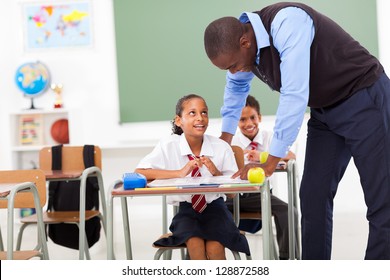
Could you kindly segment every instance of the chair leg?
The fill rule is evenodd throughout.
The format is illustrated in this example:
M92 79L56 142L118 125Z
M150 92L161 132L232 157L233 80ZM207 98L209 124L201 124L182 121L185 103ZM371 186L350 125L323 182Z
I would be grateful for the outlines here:
M84 248L85 247L84 251L85 251L86 260L91 260L91 256L90 255L88 242L86 234L85 235L85 244Z
M172 254L172 250L163 248L161 248L157 250L154 256L154 260L159 260L164 253L168 253L170 251L169 257L170 256L171 258Z
M84 244L84 248L83 250L85 255L86 260L91 260L91 258L89 250L89 246L87 238L87 233L85 232ZM76 224L78 227L80 231L80 227L79 223L76 223ZM80 255L79 259L83 259L81 254L78 255ZM80 247L79 250L79 251L82 250Z
M233 255L235 260L241 260L241 258L238 252L236 251L231 251Z
M17 239L16 248L16 249L18 252L21 248L21 244L23 235L25 228L30 224L24 223L23 223L20 228Z
M188 251L184 248L182 248L181 250L180 248L181 258L183 260L187 259L188 255L189 254L185 251Z

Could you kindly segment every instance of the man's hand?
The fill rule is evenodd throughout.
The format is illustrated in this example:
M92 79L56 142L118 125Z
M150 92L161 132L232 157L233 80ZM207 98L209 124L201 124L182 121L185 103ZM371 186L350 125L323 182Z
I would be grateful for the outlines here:
M232 178L240 177L240 179L247 180L247 174L249 169L255 167L260 167L264 170L266 177L270 177L272 175L276 168L281 158L270 155L269 155L266 163L262 164L258 163L252 163L246 164L243 168L239 170L234 174L233 174Z

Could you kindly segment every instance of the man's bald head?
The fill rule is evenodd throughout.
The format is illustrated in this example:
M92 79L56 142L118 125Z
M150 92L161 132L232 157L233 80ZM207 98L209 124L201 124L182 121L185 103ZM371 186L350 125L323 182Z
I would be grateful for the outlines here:
M208 25L205 31L204 36L204 40L205 50L210 60L214 59L221 54L225 54L229 53L233 51L237 51L240 47L240 38L243 34L245 30L242 23L237 19L233 17L223 17L212 22Z

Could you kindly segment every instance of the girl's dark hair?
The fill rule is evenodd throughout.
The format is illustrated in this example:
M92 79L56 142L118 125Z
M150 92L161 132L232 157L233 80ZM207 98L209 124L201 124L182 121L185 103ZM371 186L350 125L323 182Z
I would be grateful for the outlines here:
M246 105L244 106L248 106L255 109L259 115L261 115L260 110L260 105L259 103L253 96L249 95L248 96L246 100Z
M191 99L196 98L201 99L205 102L204 98L201 97L201 96L194 94L190 94L184 96L179 99L176 105L175 117L178 116L180 116L181 117L183 109L183 103ZM175 118L171 121L172 125L172 130L173 134L181 135L183 132L183 130L179 127L175 125Z

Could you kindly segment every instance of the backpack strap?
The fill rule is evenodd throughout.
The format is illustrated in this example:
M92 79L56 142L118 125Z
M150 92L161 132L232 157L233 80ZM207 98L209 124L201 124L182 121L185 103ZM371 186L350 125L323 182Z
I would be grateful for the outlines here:
M52 170L61 170L62 168L62 146L64 145L60 144L62 145L53 146L51 147L52 155ZM54 181L56 182L50 182L49 184L48 197L48 202L47 211L49 211L53 210L53 202L58 185L58 182Z
M83 156L84 164L85 168L95 166L94 155L95 157L95 146L93 145L84 145L83 150ZM97 178L91 177L87 179L87 184L93 186L92 198L94 203L95 209L99 211L99 188L97 180Z
M86 169L87 168L90 167L95 166L94 157L94 145L84 145L83 152L84 165Z
M61 170L62 168L62 149L63 145L61 144L62 145L53 146L51 147L52 155L52 170Z

